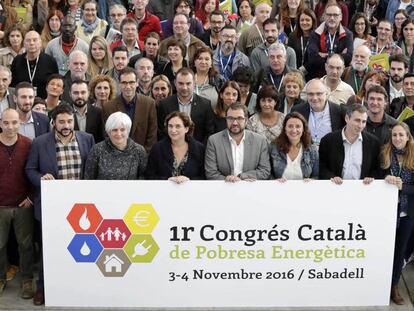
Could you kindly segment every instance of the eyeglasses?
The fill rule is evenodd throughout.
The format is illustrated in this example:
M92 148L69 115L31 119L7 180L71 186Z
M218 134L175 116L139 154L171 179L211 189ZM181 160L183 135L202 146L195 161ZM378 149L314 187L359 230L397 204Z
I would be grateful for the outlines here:
M226 119L228 122L233 123L234 121L238 121L236 122L240 123L242 122L245 121L245 117L235 117L227 116Z

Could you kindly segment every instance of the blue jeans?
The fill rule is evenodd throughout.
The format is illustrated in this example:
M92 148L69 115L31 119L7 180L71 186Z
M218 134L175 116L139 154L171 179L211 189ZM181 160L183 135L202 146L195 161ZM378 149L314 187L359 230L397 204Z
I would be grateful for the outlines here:
M1 207L0 210L0 280L6 280L7 258L7 243L9 235L10 226L13 225L18 247L20 258L20 269L23 280L29 279L33 279L33 223L34 221L33 208L20 208L18 207L6 208Z

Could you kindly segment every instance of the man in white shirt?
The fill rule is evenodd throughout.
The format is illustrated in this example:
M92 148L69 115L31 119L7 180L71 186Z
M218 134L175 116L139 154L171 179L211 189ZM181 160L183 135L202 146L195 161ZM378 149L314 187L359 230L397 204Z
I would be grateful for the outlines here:
M268 151L268 146L265 137L245 129L248 116L246 107L238 103L234 103L227 109L226 116L227 129L213 135L208 139L205 157L205 169L207 179L218 180L224 180L227 182L237 182L243 180L251 181L268 179L270 175L270 165Z
M370 184L379 173L379 164L380 144L377 138L371 134L363 131L366 125L368 116L366 108L359 104L354 104L348 108L345 119L346 125L343 129L325 135L322 139L319 148L319 179L329 179L336 184L342 184L344 179L362 179L364 184Z

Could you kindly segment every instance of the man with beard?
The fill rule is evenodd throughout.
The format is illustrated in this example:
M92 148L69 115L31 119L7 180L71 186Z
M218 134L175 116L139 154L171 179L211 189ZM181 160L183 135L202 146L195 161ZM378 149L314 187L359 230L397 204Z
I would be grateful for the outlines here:
M52 39L47 45L45 51L48 55L52 56L56 61L59 69L59 73L64 76L67 72L69 70L68 65L69 54L73 51L80 50L87 54L89 47L85 41L81 39L76 36L76 30L77 28L75 20L71 15L66 15L63 19L61 23L61 35L56 38Z
M213 55L213 62L216 68L223 77L227 80L231 80L233 72L240 66L250 66L250 61L248 57L236 48L237 42L237 32L233 25L227 25L223 27L220 33L220 47L216 49Z
M372 40L366 42L365 44L370 48L372 55L375 55L385 53L389 56L397 54L402 54L402 50L394 41L392 37L393 31L393 24L389 21L385 19L380 21L377 26L377 38L373 37Z
M402 111L407 107L414 110L414 74L412 73L408 73L404 75L403 82L403 90L404 96L400 97L394 99L389 106L389 108L388 112L392 117L397 118L398 118Z
M277 20L273 18L269 18L263 23L263 27L265 39L265 42L256 47L251 53L250 58L251 64L255 72L256 72L265 67L269 66L268 54L268 50L269 46L278 41L279 33L277 26L278 24ZM295 51L292 48L285 45L287 57L287 64L289 68L293 69L297 68Z
M118 45L120 46L115 47L112 52L112 56L113 68L106 74L113 78L116 82L117 90L117 95L120 95L119 75L122 70L128 65L128 51L126 47L122 45Z
M268 151L268 145L264 136L258 134L245 129L248 115L246 106L239 103L234 103L226 110L226 117L227 129L213 135L208 139L205 156L205 166L206 178L212 180L224 180L227 182L237 182L243 180L249 181L260 180L267 180L270 175L270 165Z
M207 46L214 52L219 45L220 41L220 33L225 24L225 17L222 11L218 10L211 12L209 19L210 25L210 29L206 30L199 38Z
M255 11L255 23L247 29L240 35L239 42L239 47L241 52L250 57L251 54L254 48L263 43L264 43L264 39L263 26L264 21L270 17L271 7L266 3L261 3L256 6Z
M17 55L14 59L11 66L12 78L11 87L15 87L19 83L25 81L30 83L36 88L36 96L45 99L47 95L45 87L47 79L51 74L58 73L58 67L55 59L51 56L42 52L40 35L35 31L30 31L25 34L23 45L26 51L25 53Z
M32 110L33 105L35 96L35 92L33 87L30 83L26 82L21 82L16 86L15 91L14 100L16 104L16 109L19 115L20 125L19 130L19 134L27 137L32 140L36 137L49 132L49 120L47 116L43 114L33 111Z
M101 109L92 105L88 101L89 96L88 83L83 80L75 80L72 85L70 94L75 114L74 122L75 121L74 129L86 132L93 135L96 143L97 143L103 140L103 131L102 114Z
M166 117L171 113L175 111L186 112L191 118L195 125L193 137L200 142L205 143L210 135L214 132L214 114L209 100L194 93L194 74L191 69L184 67L177 71L175 82L177 93L159 102L158 109L158 131L159 139L163 138L165 134L165 126L164 122Z
M64 77L65 79L65 83L64 92L62 96L62 100L67 102L71 102L70 93L71 86L74 80L81 80L90 81L91 76L87 73L88 63L88 59L86 54L79 50L77 50L70 53L68 62L69 64L69 70Z
M54 129L52 132L39 136L33 140L26 167L26 173L30 181L34 186L36 190L34 201L35 219L40 229L41 227L41 180L67 179L72 180L82 179L84 167L88 154L94 143L93 135L83 132L74 131L74 112L72 107L66 103L62 103L55 108L52 115L52 122ZM35 305L40 305L44 303L43 259L41 255L41 261L39 265L39 279L37 282L37 289L33 300Z
M365 74L371 70L368 66L371 54L370 49L365 45L361 45L354 49L351 62L351 66L346 67L342 76L342 80L348 84L352 87L355 93L358 93L362 85L363 77L364 79Z
M401 54L398 54L390 56L389 61L390 68L389 71L389 76L390 78L388 83L386 86L386 90L389 95L389 102L392 102L396 98L404 96L403 87L403 81L404 75L408 72L409 64L409 60L405 55Z
M309 44L306 53L304 67L307 73L307 79L319 78L326 74L324 65L328 56L335 53L340 54L344 58L345 66L348 66L352 58L353 48L353 36L351 31L341 25L342 13L340 6L335 3L325 5L325 12L326 19L311 34L309 40Z
M370 133L377 137L382 146L389 142L392 127L397 123L397 120L385 113L385 109L388 104L388 96L386 91L383 87L378 85L373 85L367 92L366 97L367 99L366 104L368 111L368 117L366 126L365 130Z
M150 88L151 81L154 75L154 66L151 60L145 57L143 57L138 60L135 64L135 70L137 74L138 83L137 92L139 94L141 94L147 96L151 96L151 86Z
M341 55L337 54L333 54L328 57L325 65L325 69L327 74L321 79L327 87L329 92L328 100L339 105L346 104L348 100L351 96L355 95L355 93L350 85L341 80L341 76L344 70L344 61Z

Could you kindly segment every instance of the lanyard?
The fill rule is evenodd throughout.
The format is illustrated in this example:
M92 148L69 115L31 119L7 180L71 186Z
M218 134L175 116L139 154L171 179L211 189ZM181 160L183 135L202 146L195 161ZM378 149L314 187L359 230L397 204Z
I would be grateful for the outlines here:
M309 40L307 41L305 47L304 45L303 38L305 37L301 36L301 47L302 59L302 63L301 65L305 64L304 63L304 59L305 53L307 49L309 42Z
M33 72L33 74L31 73L29 61L26 57L27 64L27 66L30 82L32 84L36 71L39 58L39 55L36 60L35 66Z
M379 53L378 50L378 42L376 45L376 54L381 54L382 53L386 46L385 44L381 49Z
M223 64L221 52L221 50L219 50L219 55L221 67L223 72L223 76L226 76L226 70L231 61L232 57L232 54L230 54L230 55L225 66Z
M330 54L333 53L334 45L336 36L336 32L333 36L333 38L329 32L328 31L330 47L329 52Z
M200 91L202 87L203 86L207 84L208 79L208 75L207 75L203 83L199 86L198 86L197 82L195 83L195 91L197 95L200 95ZM197 81L197 74L195 74L195 82L196 80Z
M295 31L296 27L296 22L295 24L292 28L292 24L290 24L290 27L291 33Z
M255 25L257 30L259 34L260 38L263 44L264 42L265 44L265 41L261 32L258 26L257 25L256 23Z
M319 131L322 125L326 110L324 109L322 116L318 119L318 123L317 120L317 118L313 110L311 108L312 119L313 119L312 121L314 129L314 133L311 133L314 138L314 142L316 142L319 144L318 136L317 134ZM319 122L320 121L322 122Z
M277 87L278 91L279 93L281 88L281 87L283 83L284 77L284 75L283 75L280 82L279 86ZM271 73L269 73L269 75L273 85L276 86L275 82Z

